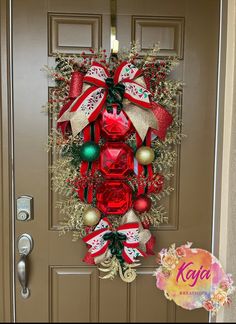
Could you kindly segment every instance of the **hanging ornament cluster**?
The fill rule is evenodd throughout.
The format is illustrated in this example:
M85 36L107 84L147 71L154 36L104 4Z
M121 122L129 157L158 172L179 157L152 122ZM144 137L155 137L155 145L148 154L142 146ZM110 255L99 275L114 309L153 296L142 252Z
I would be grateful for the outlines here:
M67 196L67 200L59 203L61 213L64 217L62 232L72 231L74 240L81 237L89 249L83 260L90 264L98 264L101 271L107 274L102 278L114 278L117 273L126 282L132 282L136 276L135 268L139 265L139 258L152 255L155 239L150 230L150 226L156 226L167 220L161 198L173 191L168 183L173 175L173 168L176 161L176 146L181 140L181 122L178 111L177 95L181 88L181 82L170 80L167 77L178 62L176 58L159 59L155 49L145 57L140 57L134 45L129 52L120 54L117 62L110 62L104 50L91 53L90 57L83 54L71 57L59 55L56 58L56 69L47 69L58 85L51 92L48 108L50 115L58 121L56 127L49 136L49 147L56 152L58 157L52 168L53 188L58 192Z

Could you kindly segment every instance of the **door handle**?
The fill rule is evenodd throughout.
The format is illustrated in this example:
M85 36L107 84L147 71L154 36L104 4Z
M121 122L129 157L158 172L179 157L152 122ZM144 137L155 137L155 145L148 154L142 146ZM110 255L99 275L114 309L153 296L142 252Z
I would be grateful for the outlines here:
M22 297L26 299L27 298L29 297L29 288L27 287L28 281L28 272L27 257L26 255L22 255L21 254L20 259L17 264L17 270L18 278L22 288L21 293Z
M17 245L18 251L20 255L20 258L17 264L17 274L21 287L21 296L25 299L29 297L30 293L30 291L28 287L29 271L28 255L30 254L33 248L33 241L32 237L28 234L23 234L18 238L17 243Z

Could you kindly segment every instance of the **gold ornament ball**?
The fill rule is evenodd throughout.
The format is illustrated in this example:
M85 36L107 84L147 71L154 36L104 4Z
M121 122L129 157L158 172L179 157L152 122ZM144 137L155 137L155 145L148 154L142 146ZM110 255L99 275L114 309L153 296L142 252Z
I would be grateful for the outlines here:
M85 211L83 217L84 225L90 226L94 226L95 225L99 222L101 215L100 211L97 208L93 207L88 207Z
M155 153L154 153L153 149L147 146L141 146L137 151L135 156L139 164L146 165L151 164L153 161L155 157Z

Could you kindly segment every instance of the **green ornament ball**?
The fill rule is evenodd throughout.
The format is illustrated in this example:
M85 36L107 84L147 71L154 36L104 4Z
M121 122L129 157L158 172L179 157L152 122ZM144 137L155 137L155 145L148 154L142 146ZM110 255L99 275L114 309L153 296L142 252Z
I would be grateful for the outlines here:
M83 144L80 149L80 156L81 160L89 162L95 161L99 157L100 153L100 149L99 145L93 142L87 142Z

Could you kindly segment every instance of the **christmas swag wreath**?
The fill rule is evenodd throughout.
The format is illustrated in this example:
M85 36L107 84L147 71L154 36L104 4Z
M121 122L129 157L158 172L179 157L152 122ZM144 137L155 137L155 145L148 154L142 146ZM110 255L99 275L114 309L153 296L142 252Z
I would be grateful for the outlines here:
M177 97L182 87L181 82L170 79L169 74L178 63L177 58L159 59L156 47L145 56L139 56L137 45L134 44L128 52L119 53L118 57L108 58L105 49L95 52L91 49L91 55L64 56L59 53L56 57L56 68L46 68L56 83L56 87L51 88L47 108L51 117L57 124L49 136L49 147L56 158L52 168L52 176L53 190L66 197L57 202L62 218L61 233L72 231L74 241L81 237L88 248L84 261L90 264L100 264L100 271L107 272L102 278L114 278L118 273L123 281L132 282L136 276L135 268L139 265L138 258L154 254L153 250L155 239L150 230L150 226L156 228L161 222L167 222L166 212L160 201L173 190L170 183L176 158L176 146L181 142L181 122Z

